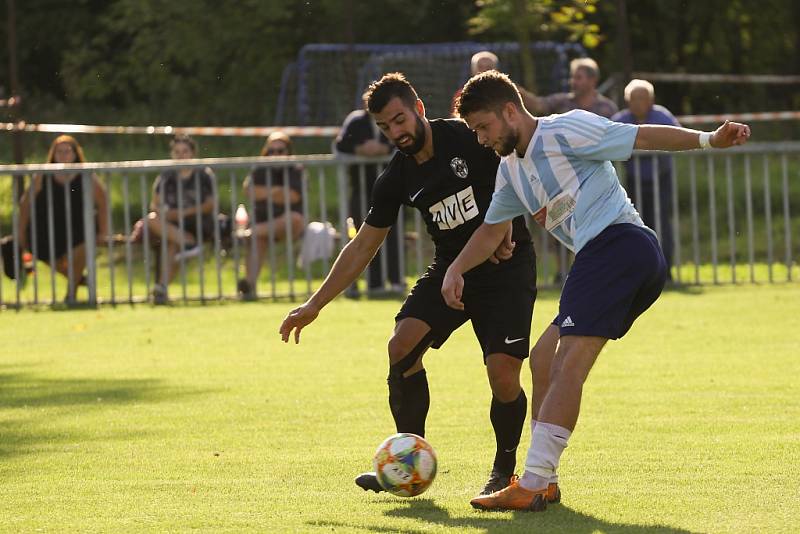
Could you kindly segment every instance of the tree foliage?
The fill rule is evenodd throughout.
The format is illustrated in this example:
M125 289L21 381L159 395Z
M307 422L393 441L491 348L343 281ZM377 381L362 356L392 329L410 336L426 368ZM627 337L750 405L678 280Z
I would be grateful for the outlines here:
M422 43L472 40L487 41L531 39L581 42L599 62L605 76L622 68L616 41L618 29L617 2L590 0L384 0L378 3L355 0L240 0L233 2L199 0L16 0L20 79L25 103L23 112L28 121L143 123L269 124L274 114L282 72L305 43ZM800 71L800 2L789 0L705 0L627 0L627 9L634 71L796 74ZM659 84L657 98L678 113L800 108L797 86ZM7 57L0 59L0 86L8 87ZM5 10L0 10L0 42L7 42Z
M478 0L476 3L480 10L477 15L470 20L470 31L473 35L492 38L518 38L520 31L526 31L536 40L547 40L579 42L588 49L595 49L605 37L600 34L600 27L590 19L597 11L597 0Z

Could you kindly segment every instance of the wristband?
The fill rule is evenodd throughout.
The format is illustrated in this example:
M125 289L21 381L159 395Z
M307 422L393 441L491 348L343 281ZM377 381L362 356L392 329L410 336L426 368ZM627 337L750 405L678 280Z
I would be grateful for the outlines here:
M707 132L701 132L699 135L699 147L702 149L708 149L712 148L710 140L712 134Z

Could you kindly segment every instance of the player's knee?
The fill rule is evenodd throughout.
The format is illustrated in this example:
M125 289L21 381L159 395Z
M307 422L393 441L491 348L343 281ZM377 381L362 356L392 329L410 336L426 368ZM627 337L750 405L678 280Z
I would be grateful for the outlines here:
M394 334L387 345L390 361L390 367L389 380L396 379L415 373L422 369L421 357L432 343L432 338L429 333L420 340L414 340L400 335Z
M487 374L491 390L494 396L501 402L511 402L517 398L520 390L519 367L508 365L501 365L497 366L487 365Z
M387 348L390 364L397 364L413 351L415 345L414 343L395 334L390 339L387 345Z
M408 358L415 359L422 355L431 345L433 339L430 332L419 339L416 336L395 332L389 340L387 346L387 350L391 364L397 363Z
M574 358L556 357L553 363L550 374L550 382L553 384L570 385L583 384L588 376L589 370L578 360Z
M519 395L521 387L519 381L519 376L513 376L509 374L496 376L490 375L489 380L491 389L494 397L499 401L503 403L513 402Z
M537 344L530 351L529 363L530 369L534 378L541 377L546 377L549 375L552 358L552 354L548 354Z

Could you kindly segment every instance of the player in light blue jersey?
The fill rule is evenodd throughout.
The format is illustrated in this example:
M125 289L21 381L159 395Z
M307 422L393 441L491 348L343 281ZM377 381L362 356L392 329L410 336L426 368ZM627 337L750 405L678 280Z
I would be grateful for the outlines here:
M578 417L583 384L603 346L610 339L619 339L629 330L635 319L654 303L662 291L666 277L666 262L654 232L645 226L620 183L610 160L628 160L634 149L675 151L702 148L723 148L745 143L751 134L748 125L726 122L712 133L670 126L620 124L581 110L547 117L534 117L524 108L517 88L506 75L491 71L472 77L464 87L457 106L458 113L477 134L479 142L494 149L503 158L498 170L495 192L483 223L448 269L441 290L449 306L462 309L463 274L488 258L505 238L510 246L509 220L527 212L576 254L561 295L558 314L531 351L531 368L534 381L531 440L522 477L503 490L473 499L470 504L480 509L544 510L548 502L558 502L557 466Z

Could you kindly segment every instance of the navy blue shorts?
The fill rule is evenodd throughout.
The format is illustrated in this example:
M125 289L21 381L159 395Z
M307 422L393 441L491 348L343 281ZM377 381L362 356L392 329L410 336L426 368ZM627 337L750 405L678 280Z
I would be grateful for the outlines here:
M667 273L666 261L657 238L648 230L632 224L616 224L607 228L583 247L577 254L562 291L558 315L552 324L559 326L560 336L572 335L595 336L611 339L618 339L625 335L637 318L655 302L663 290Z

